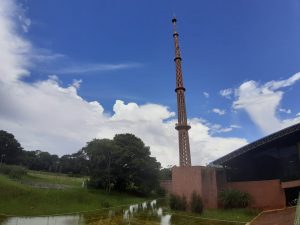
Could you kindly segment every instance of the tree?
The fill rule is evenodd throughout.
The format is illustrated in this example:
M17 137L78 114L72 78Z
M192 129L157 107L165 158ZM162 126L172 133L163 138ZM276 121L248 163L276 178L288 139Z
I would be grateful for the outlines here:
M142 140L131 134L117 134L113 140L105 139L95 139L87 144L83 149L87 154L89 162L89 166L90 184L93 186L103 188L109 191L112 188L121 191L128 191L142 194L146 194L158 187L158 182L160 165L155 158L150 156L150 148L145 145Z
M113 140L116 145L120 147L121 151L121 158L119 159L122 166L122 171L121 175L125 176L120 178L118 187L122 190L125 185L125 189L142 194L148 193L152 190L159 186L159 175L160 163L156 161L156 158L149 156L151 155L150 148L146 146L141 139L132 134L116 134Z
M58 170L57 169L59 158L57 155L51 155L50 153L41 151L42 150L38 150L34 151L23 151L21 163L29 169L36 170L40 170L52 172L56 172Z
M3 130L0 130L0 159L1 163L12 164L19 164L21 155L22 155L22 151L23 149L20 144L15 138L14 135Z
M90 142L88 142L86 147L83 148L83 150L86 154L89 160L88 166L89 170L90 180L90 185L96 187L105 189L110 192L111 188L116 185L116 178L118 175L118 160L119 150L115 144L111 140L107 139L95 139Z
M171 180L172 178L172 168L168 167L170 168L164 168L160 170L160 180Z

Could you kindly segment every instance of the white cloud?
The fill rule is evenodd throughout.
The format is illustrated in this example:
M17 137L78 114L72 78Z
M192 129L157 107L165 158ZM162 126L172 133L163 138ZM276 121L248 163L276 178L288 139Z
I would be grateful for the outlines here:
M20 37L16 34L20 28L14 21L16 15L21 13L19 8L15 6L14 1L3 0L5 1L0 1L0 50L1 48L0 61L1 65L0 70L1 81L13 81L24 75L28 75L29 73L25 68L29 65L29 61L27 57L23 57L31 50L31 44Z
M59 69L58 69L55 71L54 72L62 74L76 74L89 73L107 71L114 71L124 69L135 68L143 66L141 65L143 64L135 63L126 63L114 64L94 63L89 63L87 64L78 64L73 66L67 65L66 67Z
M233 89L229 88L227 89L220 90L220 92L219 92L221 96L222 96L228 99L231 99L231 95L233 94Z
M25 148L29 150L39 149L60 155L74 152L78 150L93 138L112 138L115 134L128 132L135 134L151 147L151 152L164 166L178 163L178 132L174 129L176 120L171 118L175 115L168 107L156 104L149 104L139 105L133 102L125 104L121 99L115 102L112 115L106 114L102 105L97 101L87 101L77 94L77 90L82 84L82 80L74 80L72 84L63 88L57 75L52 75L46 80L33 83L26 83L20 80L22 76L30 74L28 69L31 63L32 48L31 43L23 39L16 31L13 14L17 9L16 5L10 0L1 0L0 5L0 47L1 51L0 58L0 105L6 107L0 107L0 128L12 132ZM193 164L202 164L207 163L247 143L246 139L215 137L211 135L212 129L200 119L194 118L190 120L192 128L190 134L191 151Z
M219 115L225 115L226 114L226 110L218 109L219 108L216 108L212 109L212 111L213 112Z
M287 114L291 114L292 110L291 112L291 109L288 109L280 108L279 111Z
M210 96L208 92L203 92L203 95L207 98L211 97Z
M80 85L81 85L82 81L81 79L77 80L78 79L74 79L72 85L74 87L77 89L79 89Z
M229 126L232 128L238 129L243 128L241 126L233 124L234 125Z
M290 86L300 79L300 73L296 73L296 74L285 80L275 81L271 81L264 84L261 84L252 80L245 82L235 91L237 99L233 103L233 109L243 109L248 113L250 117L260 128L265 134L268 134L281 129L288 126L300 121L298 117L285 120L281 120L277 117L276 113L281 101L283 97L284 92L280 89Z

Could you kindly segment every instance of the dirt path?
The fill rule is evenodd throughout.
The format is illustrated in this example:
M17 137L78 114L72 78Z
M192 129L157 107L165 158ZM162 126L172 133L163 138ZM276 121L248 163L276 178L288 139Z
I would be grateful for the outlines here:
M295 215L296 208L294 207L290 207L292 208L288 208L281 210L265 212L258 216L255 220L250 223L250 225L294 225Z

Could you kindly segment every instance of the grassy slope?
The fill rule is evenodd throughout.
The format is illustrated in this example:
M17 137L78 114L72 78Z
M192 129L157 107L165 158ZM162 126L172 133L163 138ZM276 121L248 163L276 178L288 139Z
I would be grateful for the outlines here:
M144 199L120 193L111 193L109 194L100 190L89 190L81 188L82 179L76 178L72 178L65 176L56 176L44 173L42 174L31 173L24 179L32 181L46 183L56 183L72 185L72 188L60 190L52 189L39 189L28 186L12 180L4 176L0 176L0 213L15 215L36 215L55 214L68 213L82 211L93 210L101 208L109 203L110 206L114 206L144 201Z

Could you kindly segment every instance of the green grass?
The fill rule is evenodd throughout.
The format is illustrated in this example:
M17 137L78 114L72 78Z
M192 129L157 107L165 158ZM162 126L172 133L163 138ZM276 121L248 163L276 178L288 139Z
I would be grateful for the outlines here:
M258 215L259 211L258 210L250 209L219 209L217 210L205 210L202 215L203 217L219 219L223 219L235 221L251 221L254 217Z
M145 201L147 199L125 194L113 192L110 194L102 190L98 190L81 188L82 183L86 178L82 178L68 177L68 175L47 173L43 172L29 171L28 175L19 180L12 180L6 176L0 175L0 214L16 215L17 216L33 216L70 213L86 211L91 211L109 206L113 207L123 205ZM192 225L197 224L208 224L204 218L208 218L220 220L248 222L258 214L258 211L247 209L238 209L226 210L218 209L216 210L204 210L202 215L188 212L168 211L174 215L172 217L176 224L187 224ZM68 185L68 188L62 189L38 189L29 185L34 183L53 184L57 184ZM220 225L229 225L234 224L215 221L210 221L209 224ZM167 205L166 200L162 200L161 205ZM0 216L0 224L1 222L1 215Z
M194 213L177 211L168 211L173 214L174 214L174 216L190 218L195 217L212 219L216 220L237 221L244 222L248 222L252 220L257 214L258 216L259 211L252 209L205 209L202 214L198 214Z
M56 174L47 172L33 171L29 171L27 176L23 178L25 181L29 181L39 183L44 183L59 184L70 185L76 187L81 187L83 181L87 179L87 177L70 177L64 174Z
M28 181L35 182L51 183L55 182L60 184L71 185L71 188L61 189L63 190L53 189L39 189L20 183L20 181L14 181L5 176L0 176L0 213L4 214L24 216L44 215L68 213L93 210L109 206L115 206L139 202L143 201L145 199L125 194L117 193L110 193L100 190L92 190L81 188L82 180L85 178L75 178L64 176L59 176L51 174L30 172L29 175L23 178Z

